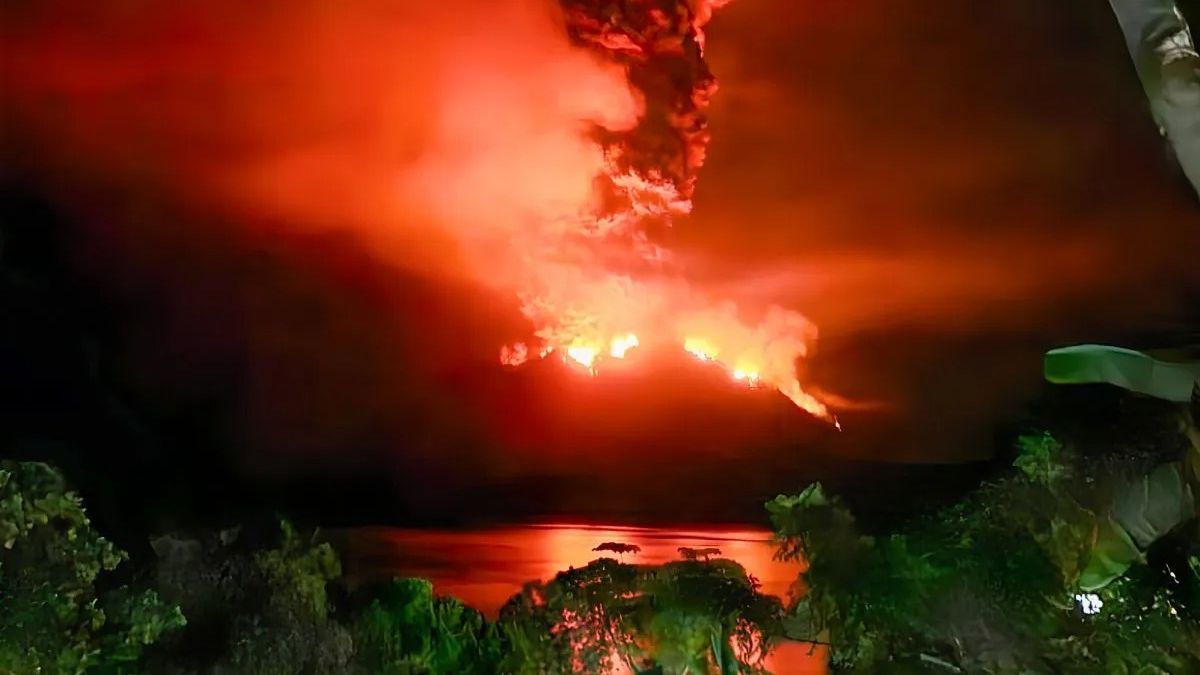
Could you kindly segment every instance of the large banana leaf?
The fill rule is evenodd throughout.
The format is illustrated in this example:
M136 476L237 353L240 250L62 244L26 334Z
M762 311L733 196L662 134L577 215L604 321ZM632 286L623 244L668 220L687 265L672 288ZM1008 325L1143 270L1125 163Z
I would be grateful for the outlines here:
M1185 430L1194 445L1183 460L1160 465L1141 476L1127 480L1118 486L1108 513L1097 524L1091 555L1079 578L1079 586L1086 592L1102 588L1124 574L1132 564L1143 559L1143 551L1180 524L1198 516L1195 490L1200 482L1200 436L1189 416ZM1052 350L1045 354L1044 373L1049 382L1063 384L1107 383L1138 393L1180 403L1189 403L1200 389L1200 360L1165 361L1134 350L1110 346L1087 344Z
M1196 506L1193 491L1185 479L1183 462L1173 462L1159 465L1142 477L1124 482L1116 492L1112 506L1113 519L1124 528L1140 549L1145 550L1155 541L1180 524L1196 516Z
M1080 573L1078 584L1083 591L1094 591L1104 587L1124 574L1136 562L1143 560L1143 555L1123 528L1110 518L1105 518L1099 523L1094 544L1087 564Z
M1192 488L1186 480L1184 462L1173 462L1160 465L1142 476L1124 482L1117 489L1108 515L1098 523L1095 541L1087 564L1080 574L1079 587L1086 591L1094 591L1107 585L1124 574L1132 564L1143 559L1143 552L1153 543L1182 523L1197 516L1196 503Z
M1167 362L1133 350L1105 345L1085 344L1050 350L1045 354L1044 367L1045 378L1052 383L1067 384L1107 383L1135 392L1171 401L1185 403L1191 400L1194 390L1200 386L1200 362Z

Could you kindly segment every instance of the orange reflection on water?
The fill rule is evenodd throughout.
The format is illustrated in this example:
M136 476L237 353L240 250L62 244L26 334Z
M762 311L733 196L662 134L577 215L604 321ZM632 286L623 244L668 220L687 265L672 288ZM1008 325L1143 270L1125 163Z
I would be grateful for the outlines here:
M560 524L545 524L477 530L418 530L387 528L362 528L349 532L345 543L347 575L352 579L367 579L396 576L417 576L432 580L436 592L456 597L495 619L502 605L521 589L523 582L534 580L547 581L560 571L583 566L600 557L618 557L631 564L660 564L680 559L678 547L721 549L721 557L735 560L762 583L762 591L785 600L801 569L798 564L776 561L769 531L748 529L680 529ZM767 666L778 675L796 675L826 672L824 649L811 652L808 646L789 642L772 654ZM591 550L606 540L638 545L642 550L636 555L616 556Z

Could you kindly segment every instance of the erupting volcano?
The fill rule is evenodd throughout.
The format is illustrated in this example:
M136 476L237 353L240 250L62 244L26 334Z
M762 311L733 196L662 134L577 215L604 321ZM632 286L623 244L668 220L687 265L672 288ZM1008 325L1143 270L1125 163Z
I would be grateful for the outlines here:
M670 248L671 223L689 214L709 139L706 112L717 83L704 58L704 28L722 0L521 0L512 2L404 3L370 0L334 10L315 0L272 4L269 12L235 2L187 3L170 11L142 2L139 11L104 16L104 31L79 18L103 13L82 0L59 0L24 11L9 40L18 56L3 67L7 88L17 93L15 110L31 130L28 153L50 166L78 164L119 184L140 185L141 175L155 175L162 193L186 209L227 217L253 246L275 247L281 239L318 231L349 235L375 258L438 287L468 287L510 301L529 324L487 323L496 328L467 359L491 359L495 349L509 366L552 355L589 374L637 350L685 350L746 385L777 389L802 409L831 421L826 405L801 387L796 370L817 336L814 324L795 312L748 298L715 293ZM45 101L75 101L47 115ZM469 314L473 296L455 308ZM422 350L423 363L441 358ZM456 348L445 362L464 357Z
M523 313L534 324L533 339L501 347L500 362L517 367L529 359L557 356L595 375L609 359L623 359L628 351L643 345L673 345L725 369L732 378L751 386L770 386L816 417L833 420L827 406L803 388L797 377L797 361L806 356L816 336L816 327L798 312L769 306L758 322L748 322L735 302L708 298L691 288L671 253L656 241L676 217L688 214L709 138L705 110L718 85L704 58L704 27L723 0L562 0L571 43L623 68L641 110L635 121L616 124L593 121L589 136L599 147L602 160L591 203L581 212L564 217L565 222L535 223L531 230L538 233L536 245L522 248L525 263L518 290Z

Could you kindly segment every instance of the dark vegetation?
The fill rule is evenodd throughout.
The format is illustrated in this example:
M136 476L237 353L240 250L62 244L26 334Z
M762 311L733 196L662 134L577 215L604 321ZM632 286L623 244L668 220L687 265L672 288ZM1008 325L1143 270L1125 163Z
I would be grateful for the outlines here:
M65 255L38 235L48 216L0 230L0 455L21 460L0 465L0 673L521 673L596 672L618 665L644 673L756 673L772 643L787 639L827 644L834 669L855 672L1200 673L1200 544L1195 515L1200 473L1200 433L1170 405L1100 387L1049 392L1005 433L1014 451L967 491L898 467L877 483L888 492L815 485L767 504L783 556L808 559L801 598L783 603L760 593L756 581L717 551L682 550L680 561L653 568L605 558L522 589L493 621L415 578L351 589L343 583L338 554L314 529L254 516L286 501L231 479L228 457L214 458L211 450L227 442L202 401L167 414L128 394L133 387L112 372L122 339L109 331L125 310L74 277ZM337 501L295 489L314 509ZM619 542L609 542L612 553L634 552Z
M403 579L351 589L343 583L338 553L315 532L302 533L285 521L270 527L226 529L195 537L157 536L144 559L131 559L97 532L58 471L39 463L5 463L0 477L0 673L601 673L620 667L636 673L757 673L773 646L783 639L828 645L834 670L869 673L1192 673L1200 669L1200 552L1195 499L1200 453L1194 422L1169 406L1123 397L1104 447L1045 432L1020 435L1011 466L956 502L912 514L901 522L860 523L840 499L818 484L767 503L782 557L807 560L798 596L784 603L759 592L757 580L715 551L681 551L681 561L646 567L603 558L544 582L530 582L506 604L495 622L452 598L438 597L424 579ZM627 550L618 542L608 542L605 551Z
M93 529L77 496L65 490L61 474L44 464L0 464L0 672L35 673L131 672L137 670L144 648L186 623L178 607L162 600L143 579L114 584L115 571L128 557Z
M1200 547L1196 502L1200 462L1200 440L1191 416L1154 402L1123 397L1108 425L1111 433L1104 441L1089 433L1059 439L1047 433L1021 436L1013 469L988 481L956 503L873 533L861 526L843 502L816 483L797 495L779 497L767 504L785 557L807 559L809 567L802 577L809 592L790 608L785 631L788 637L829 644L833 667L850 672L1200 673Z
M386 674L607 672L618 660L636 672L685 673L758 672L784 617L780 600L759 593L757 582L732 560L681 561L660 566L637 566L602 557L584 568L565 571L546 583L531 582L504 607L497 622L453 599L435 596L429 581L401 578L350 592L342 583L338 554L314 535L301 535L286 520L270 536L228 529L197 538L156 537L153 558L138 564L93 529L76 494L67 490L58 471L39 463L5 463L0 471L0 607L0 673L250 673L257 674L342 673Z
M904 466L875 462L849 462L832 442L848 440L823 423L807 421L785 400L717 387L729 380L685 355L658 367L648 380L678 380L681 400L703 391L706 401L699 411L684 402L653 417L670 421L641 434L619 422L631 411L660 404L634 387L591 387L582 410L601 409L594 421L564 423L548 409L517 424L546 432L551 448L511 452L471 410L540 410L539 401L561 399L568 372L554 374L552 361L513 373L497 368L493 336L450 319L483 304L457 288L446 299L404 279L378 292L405 304L392 310L363 301L358 275L380 285L403 272L383 270L337 241L244 240L231 234L232 224L177 214L166 205L146 205L151 214L105 216L65 204L47 187L0 178L0 452L5 458L44 461L60 467L89 505L89 514L109 538L131 552L146 546L147 534L224 527L285 512L296 521L331 528L368 522L447 527L544 521L547 517L657 525L686 513L697 522L739 524L761 518L761 500L812 479L844 487L847 495L888 493L874 502L891 508L907 499L897 472L929 480L928 491L952 495L979 479L981 465ZM425 361L427 334L476 337L483 362L458 363L435 378L380 370L380 363ZM718 431L752 425L764 432L747 446L722 444L695 430L697 413ZM485 447L430 431L412 418L450 418L452 429L489 437ZM438 409L429 416L393 390ZM265 367L288 377L255 377ZM471 399L475 386L497 394ZM874 421L856 426L856 433L878 428ZM896 431L880 430L894 449ZM126 194L96 195L125 203ZM393 325L418 316L413 328ZM875 344L852 346L873 353Z

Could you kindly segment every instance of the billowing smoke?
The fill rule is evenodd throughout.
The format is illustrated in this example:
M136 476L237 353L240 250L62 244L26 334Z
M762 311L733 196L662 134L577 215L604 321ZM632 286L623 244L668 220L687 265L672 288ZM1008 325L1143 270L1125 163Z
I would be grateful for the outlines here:
M560 352L589 370L603 358L623 358L627 349L646 341L683 347L701 359L720 362L738 380L775 387L801 407L817 415L828 416L825 406L802 389L796 377L796 364L815 337L815 327L800 315L772 305L758 323L746 323L733 302L713 302L694 293L668 252L657 244L655 235L670 226L674 217L691 213L693 193L708 143L706 109L718 85L704 58L704 27L721 2L672 0L620 2L565 0L567 28L573 42L624 68L644 107L636 125L622 129L597 127L593 133L603 150L606 170L597 179L598 203L551 249L551 259L531 261L529 282L522 287L523 309L536 326L540 356ZM519 366L532 352L526 344L518 343L502 351L504 362Z
M274 359L275 367L245 376L255 394L230 406L275 411L259 426L294 430L283 446L342 447L345 437L415 410L399 427L409 437L430 380L412 377L410 399L363 384L404 379L379 365L418 362L436 375L467 362L473 375L507 343L511 360L536 357L548 346L596 363L654 342L720 360L731 375L777 372L784 385L813 338L811 323L770 303L801 309L821 326L823 355L811 376L857 399L898 403L911 427L903 437L886 428L871 444L854 435L884 428L876 418L839 438L890 457L964 445L946 428L983 428L1037 386L1040 350L1065 341L1119 339L1125 332L1194 326L1198 238L1192 194L1173 184L1120 32L1106 3L966 3L929 12L899 0L812 3L778 0L733 3L706 24L714 3L495 1L175 0L43 0L0 4L2 173L24 177L84 214L75 222L117 242L109 250L82 252L106 280L123 269L156 271L120 279L139 296L167 276L195 306L167 304L171 321L191 310L192 322L165 338L151 330L130 351L163 342L163 362L223 363L237 375ZM361 241L335 264L366 275L380 273L380 261L447 291L424 326L419 312L374 311L371 322L401 315L410 344L377 327L376 347L355 350L366 327L293 316L251 264L226 264L227 251L303 249L294 303L328 280L309 266L328 242ZM452 325L446 318L485 305L447 281L486 285L510 307ZM228 333L230 358L177 358L178 345L216 342ZM204 249L217 227L254 238ZM702 58L703 29L710 33L707 58L722 80L718 95ZM236 321L259 339L279 342L242 348ZM272 384L299 369L308 388ZM705 103L710 96L713 137L706 147ZM319 419L328 434L284 420ZM337 287L329 303L362 299ZM341 351L353 352L360 369L350 375ZM205 325L214 305L228 321Z
M704 343L704 355L749 382L775 386L808 410L824 415L824 407L801 390L794 371L815 333L800 315L773 307L757 322L745 322L735 304L696 293L658 240L673 218L688 212L708 138L704 111L717 85L703 58L703 29L718 2L700 0L566 1L415 3L374 0L336 7L315 0L255 3L185 1L169 6L137 0L114 7L74 0L6 6L4 84L19 153L33 163L118 184L152 185L182 202L241 221L353 232L382 258L418 272L478 283L512 297L532 322L529 336L507 353L559 353L592 367L637 345Z

